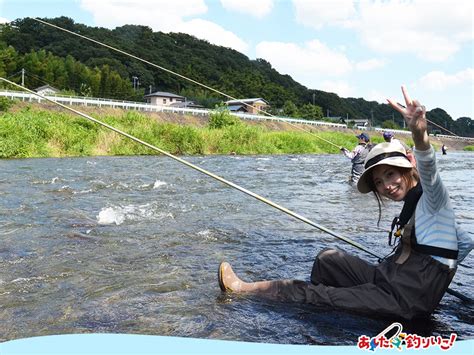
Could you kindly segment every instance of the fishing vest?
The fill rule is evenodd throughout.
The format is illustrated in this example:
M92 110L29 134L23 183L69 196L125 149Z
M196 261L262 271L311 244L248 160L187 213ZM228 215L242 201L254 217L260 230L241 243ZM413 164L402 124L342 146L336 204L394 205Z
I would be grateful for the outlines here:
M420 253L455 260L458 258L458 251L444 248L421 244L418 243L416 239L415 224L415 212L417 204L423 192L421 184L419 182L415 187L409 190L404 200L405 202L399 217L395 217L392 223L391 231L389 234L389 245L394 245L395 241L392 243L392 235L396 238L394 239L400 238L399 245L401 248L401 252L395 262L398 264L402 264L409 258L412 249Z
M364 149L351 160L351 163L354 164L364 164L366 158L371 149L374 146L368 143L366 144L364 144Z

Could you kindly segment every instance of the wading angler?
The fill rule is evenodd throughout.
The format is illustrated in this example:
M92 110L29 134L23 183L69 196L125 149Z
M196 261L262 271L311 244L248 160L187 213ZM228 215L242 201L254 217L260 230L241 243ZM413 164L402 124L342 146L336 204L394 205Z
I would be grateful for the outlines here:
M394 236L398 243L394 252L374 265L338 249L325 249L318 254L314 263L309 282L296 280L287 280L244 282L234 272L229 263L223 262L219 267L218 277L221 290L225 292L252 293L263 297L332 307L373 316L383 316L410 319L428 316L435 310L454 276L458 264L473 248L471 237L457 226L447 191L436 168L435 153L429 142L425 108L417 101L410 98L406 90L402 87L406 107L388 99L389 104L403 116L412 133L418 169L413 166L401 145L396 143L382 143L374 147L367 155L363 164L364 170L356 186L361 193L373 192L380 204L383 198L404 203L401 215L393 222Z

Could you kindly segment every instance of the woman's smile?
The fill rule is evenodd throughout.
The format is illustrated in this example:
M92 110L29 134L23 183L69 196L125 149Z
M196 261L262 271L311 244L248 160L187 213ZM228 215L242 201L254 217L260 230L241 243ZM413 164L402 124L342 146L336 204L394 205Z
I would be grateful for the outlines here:
M403 200L408 190L406 183L398 169L391 166L382 164L383 165L376 166L373 171L373 180L376 188L379 194L388 198L395 201L399 201Z

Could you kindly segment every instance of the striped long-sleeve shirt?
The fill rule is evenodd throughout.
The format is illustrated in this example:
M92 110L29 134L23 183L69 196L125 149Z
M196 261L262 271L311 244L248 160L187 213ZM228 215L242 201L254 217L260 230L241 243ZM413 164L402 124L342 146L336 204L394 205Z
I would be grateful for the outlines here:
M415 213L415 222L416 238L418 243L431 246L444 248L459 251L458 261L464 259L473 247L473 242L468 233L460 229L456 223L454 213L447 190L442 181L436 166L435 152L432 146L429 150L423 151L414 149L421 183L423 189L423 193L417 205ZM454 268L455 263L446 258L435 256L431 256L435 259Z

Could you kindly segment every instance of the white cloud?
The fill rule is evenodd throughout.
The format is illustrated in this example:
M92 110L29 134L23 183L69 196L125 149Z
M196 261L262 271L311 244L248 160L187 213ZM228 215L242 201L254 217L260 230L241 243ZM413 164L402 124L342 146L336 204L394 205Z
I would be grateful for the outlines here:
M368 71L379 68L384 67L386 63L385 62L384 60L376 59L375 58L356 63L355 68L359 71Z
M221 4L226 10L238 12L246 14L257 18L261 18L269 14L273 7L273 0L220 0Z
M458 0L454 2L442 0L411 0L407 1L399 0L374 1L370 0L353 1L349 0L325 1L293 0L295 11L296 21L305 25L317 28L328 25L354 29L358 34L362 42L369 48L379 53L406 53L413 54L422 59L434 62L444 61L455 55L462 46L474 38L474 33L472 29L472 17L474 6L472 0Z
M324 44L317 40L307 42L302 46L294 43L274 42L262 42L256 45L256 57L265 59L270 62L275 69L281 73L292 75L293 79L311 88L319 87L321 82L322 77L340 76L352 70L352 65L345 55L342 53L331 49Z
M443 61L453 56L461 47L464 42L472 38L472 5L470 1L459 1L454 4L447 1L438 1L428 2L423 0L411 1L361 2L359 10L359 17L356 27L363 42L371 49L383 53L411 53L422 59L430 61Z
M177 22L182 22L184 17L201 15L206 13L208 9L203 0L173 0L173 2L161 0L104 0L100 1L92 0L81 0L81 7L92 14L96 25L112 28L126 24L138 24L150 26L154 29L166 32L172 31Z
M5 18L0 17L0 24L7 23L11 21Z
M319 29L325 25L338 25L345 26L347 21L355 14L354 4L353 0L339 0L325 1L303 0L293 0L293 5L295 10L296 20L299 23L312 28Z
M131 24L142 25L151 27L154 31L171 32L183 32L208 41L213 44L220 45L232 48L244 53L248 50L248 45L236 35L220 26L214 23L200 19L193 19L187 20L187 18L201 15L207 13L208 9L204 0L175 0L171 1L159 0L104 0L100 1L92 0L81 0L81 7L85 10L90 12L94 19L95 25L110 28L127 24Z
M447 74L441 71L433 71L428 73L418 80L417 86L421 87L425 89L436 91L443 91L453 87L462 85L466 84L470 84L471 90L474 83L474 68L469 68L453 74Z

